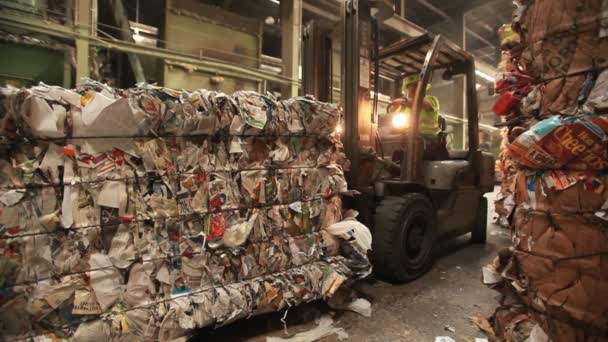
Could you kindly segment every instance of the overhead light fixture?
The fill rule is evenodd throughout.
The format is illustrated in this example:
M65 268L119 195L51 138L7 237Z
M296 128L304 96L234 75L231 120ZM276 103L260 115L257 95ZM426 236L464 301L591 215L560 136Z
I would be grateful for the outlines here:
M140 35L139 30L140 29L136 28L134 30L135 33L132 36L134 41L137 43L141 43L145 38L144 36Z
M476 75L490 82L495 82L495 78L479 70L475 70Z
M280 0L269 0L272 2L276 4L280 4Z
M269 16L265 18L264 23L267 25L271 26L275 24L276 21L273 16Z
M137 28L134 29L134 33L132 36L133 40L137 43L141 43L144 39L144 38L141 34L140 36L139 29ZM138 25L139 21L139 0L137 0L136 3L136 22Z

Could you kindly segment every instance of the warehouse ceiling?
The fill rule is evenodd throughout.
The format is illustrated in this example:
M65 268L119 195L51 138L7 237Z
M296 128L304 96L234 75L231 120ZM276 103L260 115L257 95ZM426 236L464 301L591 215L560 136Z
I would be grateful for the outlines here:
M433 32L441 34L459 44L463 43L463 28L466 33L465 48L476 56L478 60L493 66L497 65L500 59L500 53L498 37L496 31L503 24L509 22L512 9L512 0L393 0L398 14L403 12L406 18L418 25ZM280 0L199 0L207 4L217 6L229 11L256 18L265 23L264 28L264 53L278 58L280 51ZM340 3L345 0L304 0L303 23L313 19L328 28L335 28L340 15ZM160 4L140 6L140 15L143 22L151 18L150 23L145 23L154 26L151 22L160 21L155 16L160 15L163 7L160 0L154 0ZM388 30L384 30L381 36L383 43L390 43L401 37ZM136 0L126 0L125 5L130 14L134 14Z
M459 44L462 42L462 26L466 31L466 49L474 54L480 60L491 65L497 65L500 59L500 50L497 29L502 25L511 21L512 5L512 0L405 0L405 13L407 19L431 31L442 34ZM461 19L464 18L464 25Z

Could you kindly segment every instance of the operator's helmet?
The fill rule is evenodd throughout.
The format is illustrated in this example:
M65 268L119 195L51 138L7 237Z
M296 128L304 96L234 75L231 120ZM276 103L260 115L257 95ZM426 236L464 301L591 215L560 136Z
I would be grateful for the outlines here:
M406 89L412 84L416 83L421 80L420 79L420 74L416 73L417 74L410 75L404 78L403 81L402 90L404 94L407 94L408 90ZM426 91L430 90L431 86L429 82L426 87Z
M420 79L420 74L416 73L417 74L410 75L403 79L403 88L407 88L410 85L419 81Z

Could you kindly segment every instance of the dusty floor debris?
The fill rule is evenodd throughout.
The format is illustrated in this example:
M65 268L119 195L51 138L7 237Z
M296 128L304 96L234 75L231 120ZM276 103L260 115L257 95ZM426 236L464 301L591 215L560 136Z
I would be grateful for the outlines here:
M308 331L298 333L293 336L288 338L272 337L268 337L265 342L310 342L317 341L325 337L332 335L336 335L339 340L343 340L348 338L348 334L342 328L334 326L333 319L328 315L323 315L319 321L316 327Z

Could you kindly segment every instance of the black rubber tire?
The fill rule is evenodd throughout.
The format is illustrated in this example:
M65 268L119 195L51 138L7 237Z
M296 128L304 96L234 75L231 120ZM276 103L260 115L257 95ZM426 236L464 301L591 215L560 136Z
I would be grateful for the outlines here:
M427 196L416 193L411 193L400 197L388 197L382 200L376 210L374 218L374 226L372 244L372 259L376 274L382 278L391 282L401 283L411 281L423 275L431 267L433 260L433 249L437 228L437 222L436 213L431 201ZM415 225L422 228L422 241L420 245L420 252L414 257L408 254L404 244L413 229Z
M488 202L486 198L482 196L480 202L476 216L476 220L473 228L471 232L471 240L473 243L477 243L481 244L486 243L487 237L487 224L488 206Z

